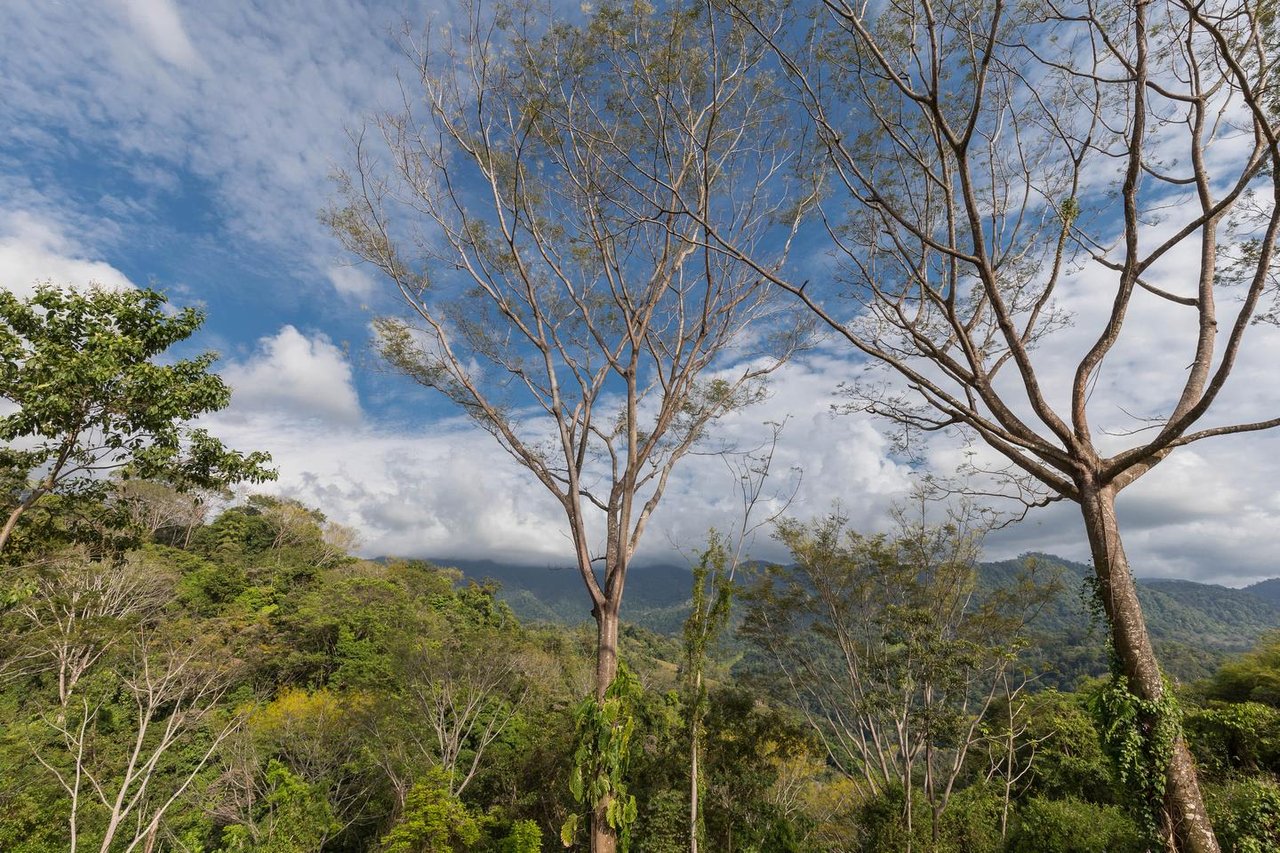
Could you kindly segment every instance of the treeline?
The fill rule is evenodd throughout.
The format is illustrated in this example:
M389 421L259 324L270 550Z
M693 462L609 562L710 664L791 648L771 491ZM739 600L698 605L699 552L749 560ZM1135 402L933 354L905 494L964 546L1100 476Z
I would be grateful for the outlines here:
M910 526L891 536L861 537L835 519L780 528L796 560L742 584L726 584L724 553L713 541L694 577L693 612L682 639L624 630L624 673L601 706L589 700L595 637L585 630L520 625L490 586L464 582L458 572L412 560L365 561L349 556L354 534L293 501L257 496L204 519L205 503L154 484L126 483L108 501L125 524L107 537L124 551L57 537L57 524L24 530L23 547L9 554L0 629L0 849L7 851L535 851L582 844L593 779L610 778L625 841L633 851L688 851L693 825L702 849L720 851L1140 851L1152 849L1158 821L1146 792L1161 760L1131 728L1136 701L1112 680L1088 681L1077 693L1038 689L1027 619L1054 584L1030 571L995 594L976 594L970 540L945 527ZM1183 718L1221 838L1228 850L1268 850L1280 843L1280 644L1270 643L1179 692ZM730 607L743 614L739 651L725 654ZM696 750L698 809L692 816L691 762Z

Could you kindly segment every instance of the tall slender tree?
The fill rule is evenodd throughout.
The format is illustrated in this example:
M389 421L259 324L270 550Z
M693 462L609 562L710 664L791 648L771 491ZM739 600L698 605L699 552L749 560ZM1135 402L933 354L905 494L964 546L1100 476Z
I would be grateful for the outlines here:
M1116 496L1179 449L1210 438L1273 428L1280 418L1236 419L1221 403L1246 337L1267 314L1266 297L1275 280L1280 211L1280 125L1276 92L1276 5L1265 0L1076 0L1011 4L996 0L905 0L884 4L824 0L808 26L781 27L795 7L737 5L741 20L774 47L774 56L827 156L824 213L842 287L829 289L776 275L767 261L755 268L792 293L857 350L890 370L897 380L856 385L857 404L914 432L963 428L1009 463L998 475L1030 504L1067 499L1079 505L1122 679L1144 709L1143 727L1160 729L1154 717L1176 715L1149 638L1123 544ZM1172 850L1217 851L1190 754L1178 733L1149 792L1162 799L1164 841ZM1122 355L1137 333L1157 326L1177 345L1160 370L1138 375ZM715 244L731 259L752 255L729 234L714 234ZM1080 352L1064 369L1072 343Z
M574 554L598 629L595 696L601 703L617 672L619 615L629 563L676 467L722 415L760 398L763 381L804 342L806 328L781 307L775 291L755 268L707 248L709 226L729 236L773 272L780 270L806 204L797 204L789 181L804 140L794 139L767 81L754 71L764 55L759 38L726 25L718 9L694 2L662 6L609 2L577 23L563 22L543 7L519 2L490 11L468 4L464 22L406 42L418 73L416 91L406 91L404 109L375 121L381 145L357 133L354 168L338 177L341 199L327 218L351 251L380 270L403 299L407 315L377 321L380 350L392 365L454 403L536 478L563 509ZM616 836L604 800L594 807L592 850L613 850ZM763 243L781 219L788 238ZM676 211L689 204L698 210L698 221Z

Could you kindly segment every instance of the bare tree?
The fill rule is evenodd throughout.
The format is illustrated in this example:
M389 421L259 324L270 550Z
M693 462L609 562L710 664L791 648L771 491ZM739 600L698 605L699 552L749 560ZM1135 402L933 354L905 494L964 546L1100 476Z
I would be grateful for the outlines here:
M25 594L7 615L0 679L28 679L33 686L49 683L54 694L32 727L31 749L36 760L51 773L66 794L66 817L70 851L151 849L166 813L191 787L222 740L239 724L235 718L210 723L226 687L232 662L214 637L194 641L178 632L168 635L160 617L173 595L172 570L136 556L118 560L94 560L86 547L56 553L41 564L26 566ZM210 732L177 771L166 765L175 749L188 749L198 732Z
M122 639L128 639L130 630L158 613L172 596L172 580L161 568L133 558L118 561L92 559L84 549L76 548L54 555L43 566L33 567L27 595L15 606L9 620L15 634L6 638L6 653L0 660L0 679L7 680L52 671L56 678L58 706L65 710L80 679Z
M1007 836L1009 818L1016 790L1027 780L1034 766L1035 757L1043 743L1051 738L1053 733L1037 736L1030 734L1031 725L1029 704L1019 701L1004 702L991 721L991 736L985 741L987 768L984 774L987 784L999 783L1001 796L1000 829L1002 838ZM1018 695L1010 684L1004 684L1004 694L1012 696Z
M763 382L803 341L803 328L784 312L760 272L707 247L707 226L675 211L687 206L776 274L791 243L761 241L781 219L792 230L804 209L789 190L791 131L775 108L776 94L754 70L763 55L758 39L727 31L711 5L679 4L662 9L609 1L580 25L563 24L542 8L520 2L491 16L469 4L465 22L408 45L421 91L405 94L404 109L376 121L386 156L376 154L365 133L357 135L355 169L338 177L343 200L328 219L350 250L382 271L402 296L411 318L377 321L381 352L397 369L451 400L547 489L564 511L571 545L597 623L596 701L616 677L619 615L629 563L676 467L721 415L760 398ZM602 802L593 821L592 850L612 850L616 841Z
M361 545L361 535L355 528L327 519L323 524L321 530L320 555L319 561L321 566L331 566L349 558L352 552Z
M857 350L890 370L897 380L856 386L857 404L918 434L958 427L977 437L1009 464L996 472L1029 505L1065 499L1079 504L1122 678L1153 716L1176 719L1146 628L1120 533L1115 497L1179 448L1213 437L1270 429L1280 418L1234 420L1219 404L1254 320L1267 319L1265 296L1275 280L1275 250L1280 221L1280 132L1275 95L1276 20L1270 3L1244 0L1205 4L1181 0L1036 0L1026 3L913 0L884 4L824 0L815 28L782 28L782 13L738 4L744 23L769 41L827 155L825 224L839 262L842 302L758 263L757 269L794 294ZM1196 851L1218 850L1187 747L1179 733L1166 760L1163 825L1167 846ZM1184 328L1183 349L1165 359L1167 386L1133 374L1122 355L1138 328ZM750 258L731 236L715 234L715 242L730 258ZM1063 347L1044 345L1071 336L1080 351L1063 369ZM1067 311L1072 303L1101 311L1090 327Z
M69 798L67 817L70 851L86 850L81 823L90 801L104 813L101 837L89 841L103 853L113 850L133 851L143 844L147 850L154 843L167 810L187 792L224 739L240 724L236 717L214 725L207 741L201 744L192 760L158 792L154 787L162 763L175 746L186 745L195 733L209 722L225 690L227 669L205 643L168 644L147 632L137 632L129 672L118 680L126 700L124 712L132 727L124 729L131 740L110 746L105 741L120 734L114 731L109 737L98 732L99 715L113 690L83 690L73 694L54 716L43 718L56 737L56 746L36 749L36 758L57 780Z
M368 707L364 724L370 741L378 745L372 752L374 761L391 784L400 811L417 777L430 767L439 769L451 795L460 796L482 767L486 751L504 732L526 704L531 687L525 664L537 665L522 644L512 647L510 637L497 638L486 627L431 620L420 624L405 641L394 649L397 688L383 703Z
M848 529L846 520L836 514L811 526L788 520L779 524L779 537L791 551L794 565L770 567L754 584L742 633L769 655L783 688L791 692L827 751L829 762L870 797L902 793L906 851L913 845L916 791L922 792L934 843L938 842L942 816L972 755L987 747L989 714L1002 705L1018 706L1029 675L1018 664L1018 651L1025 643L1026 621L1056 588L1028 578L1013 588L979 598L976 593L976 564L981 530L968 526L974 515L955 515L942 525L907 519L900 511L897 530L890 536L864 537Z
M208 514L208 500L214 493L197 491L181 492L164 483L144 480L122 480L115 486L115 496L126 506L130 520L147 538L153 538L162 530L169 528L182 531L182 546L187 547L194 529L205 522Z
M451 637L419 650L406 674L405 698L418 720L425 720L430 742L417 741L416 746L429 763L438 766L447 774L451 794L460 796L480 768L486 749L501 735L523 706L530 689L521 676L519 654L501 646L491 638L468 639L456 633Z
M265 761L248 726L242 726L222 742L216 757L220 771L208 789L208 813L221 825L244 827L243 831L255 845L261 842L261 835L254 820L254 814L261 801L269 795L262 778L262 767Z
M366 697L342 697L325 688L310 690L292 687L281 690L270 702L245 711L245 726L217 752L220 770L210 787L210 811L246 839L269 846L273 837L293 835L296 843L319 846L363 817L373 792L372 775L360 769L359 758L366 744L361 722L369 703ZM317 808L318 819L312 825L298 826L285 815L304 800Z

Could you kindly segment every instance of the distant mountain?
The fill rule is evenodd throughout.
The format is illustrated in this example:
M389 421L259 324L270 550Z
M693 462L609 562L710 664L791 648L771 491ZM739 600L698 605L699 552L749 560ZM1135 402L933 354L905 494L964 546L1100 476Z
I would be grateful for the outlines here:
M1244 590L1256 596L1274 604L1280 606L1280 578L1274 578L1262 581L1243 588Z
M1280 578L1237 589L1182 580L1139 579L1139 593L1156 651L1169 674L1184 682L1209 675L1226 656L1251 648L1264 633L1280 630ZM1017 559L984 563L979 570L979 588L992 589L1009 583L1031 563L1039 579L1057 578L1062 590L1038 615L1033 625L1046 674L1045 683L1070 687L1082 677L1102 674L1107 670L1104 627L1091 623L1085 579L1093 576L1087 565L1044 554L1029 554ZM435 564L456 567L472 580L494 580L501 585L500 595L523 621L577 624L590 621L589 603L575 567L520 567L483 560L440 559ZM629 571L623 613L624 620L662 634L678 634L689 610L691 573L687 567L675 565L636 565Z
M488 560L448 559L432 559L434 564L458 568L468 578L476 581L491 580L500 583L500 598L507 602L523 622L553 622L573 625L591 621L590 603L577 568L569 566L560 567L512 566ZM663 634L677 634L689 612L692 577L689 567L664 564L660 565L633 565L628 572L622 615L624 620Z
M1153 643L1164 668L1176 679L1187 681L1210 675L1225 657L1252 648L1263 634L1280 629L1280 578L1240 590L1185 580L1139 578L1138 591ZM1018 559L982 564L980 578L983 585L994 586L1010 582L1029 560L1036 562L1038 576L1057 574L1063 591L1039 616L1034 624L1045 661L1056 671L1047 676L1047 682L1069 687L1081 676L1101 674L1107 670L1104 627L1092 624L1086 599L1086 579L1094 576L1091 566L1044 554L1028 554ZM1256 593L1255 588L1269 584L1277 593L1272 600Z

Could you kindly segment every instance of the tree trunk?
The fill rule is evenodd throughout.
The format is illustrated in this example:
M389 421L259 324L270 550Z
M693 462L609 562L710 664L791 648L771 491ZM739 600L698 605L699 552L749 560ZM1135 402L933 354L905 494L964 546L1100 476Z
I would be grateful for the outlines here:
M1148 702L1163 698L1165 688L1160 669L1152 648L1130 569L1120 536L1115 509L1115 492L1109 487L1099 488L1086 484L1080 489L1080 500L1086 532L1090 544L1102 604L1109 622L1116 655L1133 694ZM1205 809L1194 763L1179 726L1168 766L1165 805L1167 842L1171 842L1172 848L1190 853L1219 853L1220 849Z
M618 603L606 602L592 614L596 617L598 633L595 692L597 701L603 702L608 688L617 676L618 661L619 609Z
M690 853L698 853L699 805L699 751L700 747L701 707L700 703L702 680L702 674L699 669L694 678L694 702L691 711L692 717L690 731L690 808L689 813Z
M598 632L596 678L596 701L603 703L606 691L617 676L618 662L619 602L606 602L595 610ZM594 805L591 824L591 853L615 853L617 846L617 832L609 825L606 815L611 797L607 796Z
M698 746L695 732L694 740L691 750L690 791L690 853L698 853L698 823L699 819L698 810L699 801L698 790Z
M690 711L693 718L689 730L689 853L698 853L698 746L698 732L701 722L698 715L701 711L699 700L703 686L703 675L700 670L694 677L694 706Z

